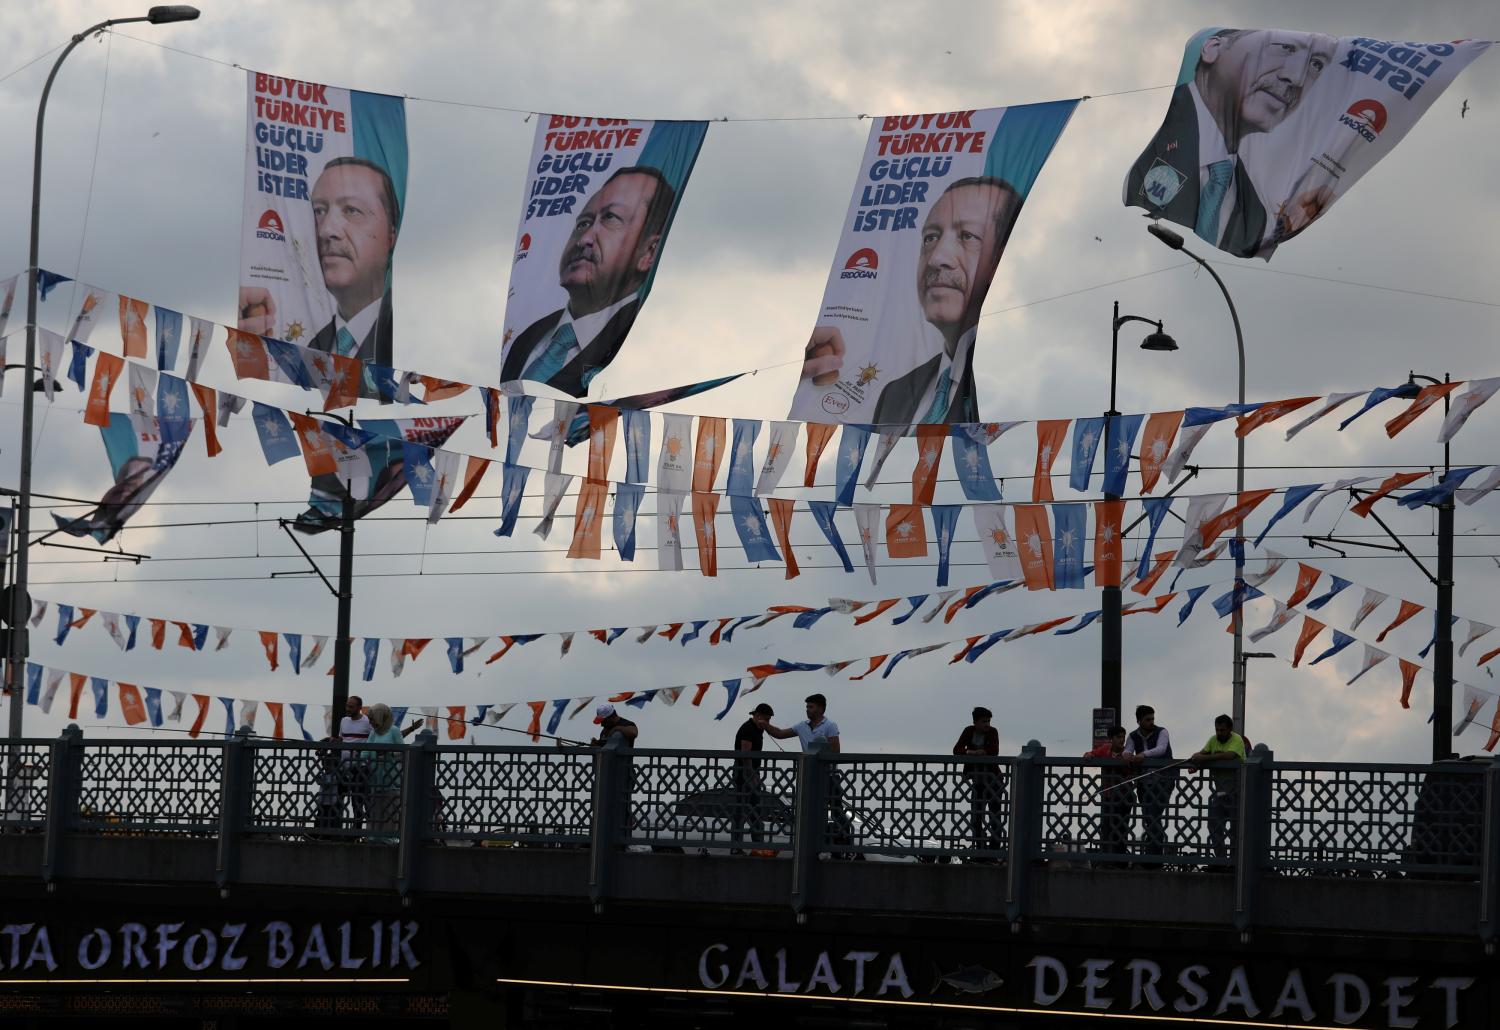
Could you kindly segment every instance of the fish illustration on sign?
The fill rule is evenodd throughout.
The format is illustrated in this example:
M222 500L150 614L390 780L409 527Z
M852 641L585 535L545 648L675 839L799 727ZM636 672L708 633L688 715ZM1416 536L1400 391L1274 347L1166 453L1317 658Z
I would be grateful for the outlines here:
M1004 981L998 974L984 967L973 965L962 967L950 973L944 974L939 967L934 964L935 980L932 993L936 994L942 985L949 987L959 994L986 994L1002 986Z

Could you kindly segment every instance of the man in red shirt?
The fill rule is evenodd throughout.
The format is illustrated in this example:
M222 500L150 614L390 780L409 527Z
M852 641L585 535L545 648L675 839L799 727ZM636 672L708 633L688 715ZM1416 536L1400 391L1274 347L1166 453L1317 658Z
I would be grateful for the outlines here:
M1101 803L1101 817L1100 838L1101 850L1108 854L1122 856L1128 854L1129 838L1128 830L1133 806L1132 791L1125 784L1127 777L1123 766L1109 765L1101 768L1101 790L1099 796ZM1122 726L1117 725L1110 728L1109 737L1085 754L1085 758L1123 759L1126 731Z

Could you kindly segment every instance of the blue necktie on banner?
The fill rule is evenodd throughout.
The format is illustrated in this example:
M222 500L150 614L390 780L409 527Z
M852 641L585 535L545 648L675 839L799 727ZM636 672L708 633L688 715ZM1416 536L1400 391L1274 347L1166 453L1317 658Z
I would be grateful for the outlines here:
M748 562L781 561L780 555L772 543L761 502L757 498L729 494L732 517Z
M1084 543L1086 535L1088 505L1076 503L1051 504L1054 521L1054 589L1078 589L1084 587Z
M541 355L528 366L523 374L522 379L544 382L550 380L566 363L568 352L579 343L571 321L559 326L554 332L549 343Z
M859 474L871 431L867 425L845 424L841 432L836 471L836 499L839 506L847 507L852 505Z
M1075 419L1072 434L1072 447L1069 484L1073 490L1083 492L1088 490L1095 458L1103 433L1104 417L1091 417Z
M511 537L517 520L530 469L526 466L514 465L506 461L502 466L502 505L501 526L494 531L494 535L501 537Z
M1311 484L1290 487L1286 490L1281 507L1271 518L1254 541L1254 546L1258 548L1273 527L1282 519L1289 514L1314 492L1321 488L1323 484Z
M1109 433L1109 449L1104 458L1104 474L1103 491L1107 494L1122 495L1125 491L1131 452L1144 415L1132 414L1114 418Z
M975 501L1001 501L1001 492L993 474L985 441L979 437L987 435L981 427L973 424L954 424L950 433L953 445L953 459L961 487L967 500Z
M748 497L752 495L755 475L754 460L754 446L761 424L760 420L735 418L733 422L733 433L730 452L730 462L727 476L726 493L731 496Z
M809 501L809 507L815 520L839 558L846 573L853 572L853 567L849 555L840 537L834 522L834 515L837 508L837 501Z
M531 396L507 396L507 441L505 462L517 463L525 440L535 398Z
M626 460L625 482L632 484L643 484L648 482L650 463L651 422L649 411L627 408L620 410ZM734 468L731 464L730 477L731 488L734 481ZM739 420L735 420L737 434Z
M1148 523L1148 536L1142 551L1136 575L1139 580L1145 578L1151 565L1154 542L1160 527L1174 500L1171 496L1142 500Z
M646 488L643 483L616 484L615 508L613 514L613 536L615 546L622 561L633 561L636 548L636 527L637 513Z
M288 458L297 457L300 453L291 425L281 410L256 402L252 402L252 417L267 465L273 465Z
M94 353L94 348L76 341L71 341L71 357L67 377L76 384L80 391L86 391L87 387L85 383L86 367L86 362Z
M161 371L174 371L180 343L183 318L179 312L156 305L155 312L157 351L157 368Z
M947 587L949 580L950 558L951 547L956 528L957 520L962 509L960 505L934 505L930 508L934 523L938 552L937 587Z
M1230 157L1208 164L1207 177L1199 196L1195 233L1202 239L1214 246L1218 247L1220 212L1233 176L1234 162Z
M358 343L346 326L341 326L337 329L336 338L336 350L339 355L348 357L354 355L358 349Z
M926 425L946 421L952 384L952 365L943 368L939 376L933 400L921 422Z

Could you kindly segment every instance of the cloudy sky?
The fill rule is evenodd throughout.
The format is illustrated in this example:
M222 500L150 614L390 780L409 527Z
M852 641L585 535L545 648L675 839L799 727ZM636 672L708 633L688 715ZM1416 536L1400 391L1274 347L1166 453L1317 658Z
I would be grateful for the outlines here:
M1120 179L1162 120L1184 41L1208 20L1394 39L1500 38L1500 11L1477 0L1426 7L1388 2L1166 4L1000 3L319 3L214 4L192 25L138 26L83 44L67 62L48 108L42 266L221 323L233 320L244 157L245 68L409 97L410 181L397 267L397 364L480 384L494 381L509 260L536 110L599 116L728 119L712 124L651 296L622 356L593 386L599 398L753 369L765 370L678 410L768 419L785 415L869 126L854 116L998 106L1087 95L1034 188L989 295L975 359L982 417L999 420L1090 416L1106 408L1110 306L1163 319L1182 347L1175 355L1138 352L1133 330L1122 336L1121 409L1146 412L1235 399L1234 333L1215 285L1146 235L1140 212L1120 205ZM1218 260L1244 322L1252 401L1396 384L1415 371L1466 379L1500 374L1494 240L1500 233L1500 61L1491 53L1470 66L1401 144L1313 228L1266 263ZM78 550L37 549L31 568L36 598L239 628L225 653L118 652L96 623L55 647L52 615L32 639L34 661L112 679L239 698L325 702L329 677L266 671L254 629L333 633L335 603L316 577L269 577L306 567L273 520L302 510L307 481L299 462L267 468L246 419L224 432L225 454L208 461L196 436L173 476L117 542L147 563L103 562ZM428 528L403 496L358 529L355 636L474 636L720 618L775 604L913 595L934 589L930 564L842 573L805 511L793 525L803 576L786 582L779 567L749 568L727 532L718 579L656 570L647 520L636 564L567 562L568 518L543 542L528 517L511 540L495 539L498 475L460 515ZM562 661L554 637L453 677L437 645L395 680L385 662L363 696L409 706L526 701L720 680L775 657L812 661L854 658L984 633L1098 606L1090 591L1003 595L952 621L858 627L832 615L808 633L779 623L716 648L579 639ZM788 724L810 691L825 691L848 751L945 752L976 702L995 709L1005 751L1035 737L1059 755L1084 751L1098 694L1098 634L1001 645L976 665L946 665L944 650L862 683L815 674L774 678L760 693ZM1394 661L1349 688L1359 648L1310 670L1288 667L1295 626L1262 644L1281 658L1251 664L1248 734L1290 760L1422 760L1429 752L1430 685L1424 678L1403 712ZM1230 705L1230 638L1205 604L1180 630L1173 614L1125 621L1125 705L1151 702L1188 751ZM1442 461L1434 414L1392 442L1373 416L1341 434L1323 424L1286 444L1277 428L1249 438L1249 486L1289 486ZM0 212L0 276L25 267L32 119L50 57L0 81L0 180L12 185ZM1390 595L1431 603L1432 585L1406 558L1383 551L1311 551L1298 532L1382 539L1332 497L1304 528L1295 516L1272 547ZM39 401L35 489L66 497L96 497L109 483L104 453L70 385L50 411ZM1458 511L1457 614L1500 624L1496 496ZM12 21L1 76L128 5L63 1ZM647 745L728 747L737 716L715 723L717 687L700 708L652 706L639 716ZM990 449L1008 499L1026 498L1035 442L1028 427ZM1233 438L1216 431L1195 456L1206 468L1189 493L1232 489ZM1479 413L1453 447L1455 465L1494 462L1499 409ZM218 352L203 381L291 408L308 400L282 386L238 383ZM19 409L15 375L1 404L0 482L15 483ZM1430 568L1437 549L1431 512L1387 517ZM988 580L975 543L955 545L953 587ZM893 455L875 500L901 500L911 454ZM1386 641L1412 657L1431 634L1426 612ZM79 296L61 288L42 319L61 332ZM1348 626L1359 590L1328 607L1330 624ZM1181 587L1227 579L1224 563L1184 576ZM53 733L67 720L28 711L27 731ZM454 439L458 450L482 451L482 423ZM1460 679L1495 686L1472 662L1458 661ZM516 735L477 729L477 741L514 744ZM1458 750L1477 752L1484 734L1471 729Z

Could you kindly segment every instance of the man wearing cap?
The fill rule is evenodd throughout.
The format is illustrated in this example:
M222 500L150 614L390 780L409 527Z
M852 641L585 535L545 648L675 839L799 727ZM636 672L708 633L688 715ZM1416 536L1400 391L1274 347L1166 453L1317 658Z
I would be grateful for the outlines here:
M997 851L1003 835L1005 788L998 766L992 764L964 763L962 770L971 790L971 824L975 851ZM959 756L997 756L999 752L999 732L991 725L992 712L980 705L972 710L972 724L963 730L953 748L953 754ZM993 858L973 858L977 862L993 862Z
M769 704L759 703L749 714L749 718L738 728L734 741L736 756L734 767L735 799L733 813L733 841L737 844L743 841L743 830L748 825L751 831L751 840L755 843L762 843L761 822L761 784L758 758L738 757L740 752L760 753L764 748L764 734L775 712ZM731 853L743 853L737 846Z
M618 736L623 738L622 743L612 746L630 750L638 736L638 728L635 723L618 715L613 704L603 703L597 706L594 723L601 727L600 736L591 739L590 746L597 747L609 747L611 737Z

